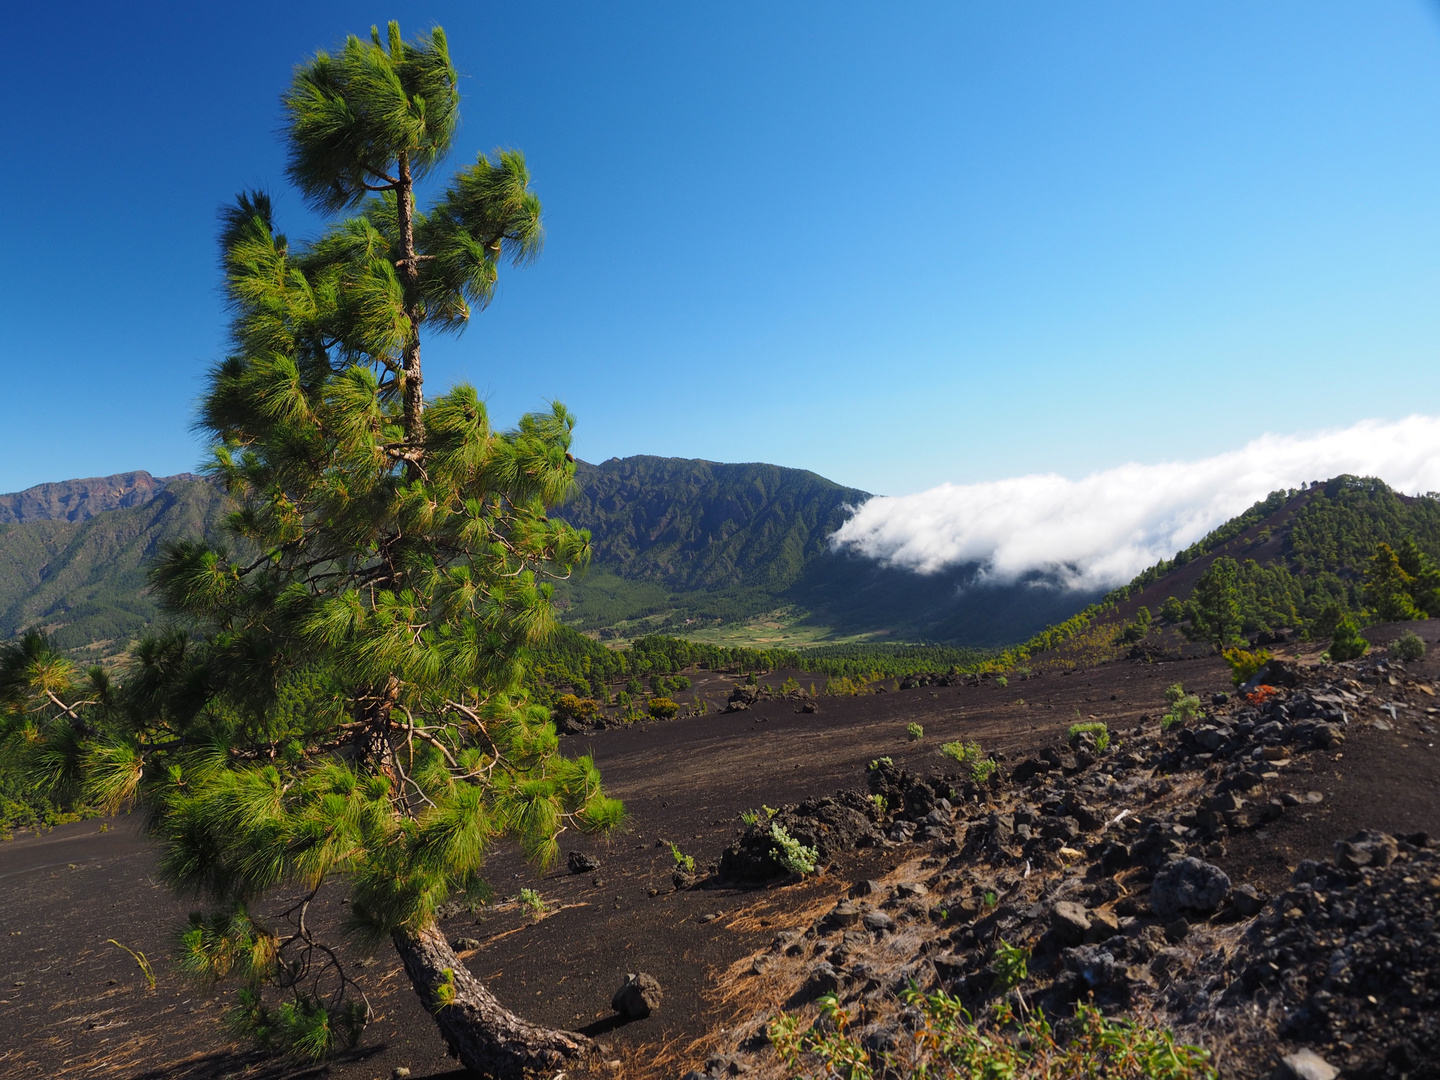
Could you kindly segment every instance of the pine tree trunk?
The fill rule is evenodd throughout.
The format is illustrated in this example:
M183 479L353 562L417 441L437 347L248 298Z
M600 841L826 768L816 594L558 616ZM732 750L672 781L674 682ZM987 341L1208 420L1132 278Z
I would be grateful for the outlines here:
M436 1021L450 1049L465 1067L484 1077L518 1077L526 1070L553 1068L592 1049L592 1042L581 1034L535 1025L506 1010L454 953L437 925L431 925L417 932L396 929L391 936L419 998ZM452 1003L441 1006L437 988L447 981L446 971L452 972L454 995Z
M412 174L408 155L402 152L398 158L398 183L395 187L401 259L398 268L406 287L405 313L410 324L408 336L402 350L402 369L404 376L403 405L403 423L407 442L418 448L423 439L423 379L420 360L419 324L419 307L414 294L420 279L414 237L414 198ZM410 463L411 480L418 476L417 463L412 459Z

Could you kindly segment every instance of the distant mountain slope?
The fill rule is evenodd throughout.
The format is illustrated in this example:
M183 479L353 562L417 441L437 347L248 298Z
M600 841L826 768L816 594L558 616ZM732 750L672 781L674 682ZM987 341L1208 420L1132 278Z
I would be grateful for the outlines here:
M149 501L172 481L195 479L191 474L157 478L143 470L102 477L41 484L17 493L0 495L0 525L36 521L83 521L99 513L142 505Z
M974 565L923 576L829 549L828 537L866 493L803 471L762 464L725 464L683 459L636 457L577 467L577 488L557 514L593 532L594 562L590 572L558 588L562 619L578 628L630 639L648 632L716 632L770 612L815 640L852 636L982 646L1013 644L1067 619L1101 597L1023 581L1007 586L978 585ZM159 481L143 473L57 485L0 499L18 519L0 525L0 637L40 624L68 649L99 642L124 643L158 614L144 589L146 563L166 539L215 532L222 514L220 493L206 481L183 477ZM1440 500L1399 496L1379 481L1341 477L1300 491L1278 492L1185 551L1147 571L1075 626L1127 621L1143 603L1155 614L1168 595L1184 600L1213 558L1226 554L1241 563L1248 627L1308 626L1330 602L1360 607L1363 566L1379 539L1395 544L1409 536L1440 559ZM148 482L157 492L147 502L96 511L105 499L134 500Z
M81 520L31 520L0 525L0 636L8 637L28 627L42 625L62 648L76 649L98 643L100 655L107 653L106 643L123 644L154 620L159 612L145 590L145 566L166 540L216 531L222 511L222 494L209 482L192 478L172 478L144 504L98 512Z
M640 456L578 466L576 491L557 513L572 524L592 530L594 557L591 572L560 590L566 620L589 630L649 619L646 629L679 632L785 608L803 626L837 635L871 635L987 646L1012 643L1092 602L1099 592L1072 593L1023 582L1006 586L976 585L976 565L925 576L882 566L870 559L832 551L827 538L869 494L839 485L811 472L763 464L721 464L704 461Z
M758 463L726 464L699 460L638 456L607 461L598 466L578 463L575 491L558 512L566 521L592 531L595 563L633 579L656 581L676 591L729 589L756 586L781 590L795 581L810 560L828 549L827 538L847 517L847 508L871 497L866 492L838 485L811 472Z
M1274 493L1169 560L1162 561L1053 632L1042 633L1025 644L1030 653L1052 650L1062 658L1077 650L1091 660L1107 651L1116 654L1125 650L1112 641L1115 632L1134 619L1142 606L1157 616L1166 600L1188 601L1200 577L1220 558L1234 559L1238 567L1238 599L1245 633L1289 628L1302 633L1323 632L1322 616L1331 605L1356 614L1366 606L1364 578L1368 561L1381 541L1397 548L1409 539L1431 558L1440 561L1440 500L1433 496L1405 497L1378 479L1342 475L1320 483ZM1154 639L1174 644L1181 640L1177 629L1165 630L1157 618Z

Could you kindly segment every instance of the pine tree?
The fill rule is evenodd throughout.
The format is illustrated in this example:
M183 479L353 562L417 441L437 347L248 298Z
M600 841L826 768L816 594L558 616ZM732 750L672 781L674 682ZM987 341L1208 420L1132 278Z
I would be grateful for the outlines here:
M1417 607L1411 594L1417 579L1404 569L1396 553L1387 543L1380 542L1370 560L1365 580L1367 600L1375 619L1382 621L1406 621L1424 617L1424 613Z
M1188 608L1191 622L1185 633L1193 640L1211 642L1218 651L1239 640L1242 627L1239 588L1239 569L1234 560L1226 557L1218 557L1197 581Z
M508 151L461 169L427 211L417 207L414 183L443 162L457 119L456 76L441 29L407 44L395 24L301 64L284 99L290 178L316 208L338 215L313 243L292 245L277 231L266 195L246 193L222 216L222 266L233 315L233 352L212 370L199 421L215 442L209 471L234 499L232 551L197 540L170 546L151 574L158 596L189 627L143 643L121 689L63 665L37 636L0 657L0 687L13 733L52 780L75 783L108 808L139 802L148 809L169 884L212 901L185 934L185 964L200 977L242 981L237 1021L268 1042L317 1057L358 1036L368 1010L348 973L305 916L321 887L349 889L351 929L393 943L421 1000L461 1063L484 1075L512 1075L586 1052L586 1037L534 1025L506 1010L454 954L436 922L446 899L478 894L486 851L507 836L541 866L554 860L560 831L613 829L624 811L603 793L592 761L561 757L549 715L521 692L524 653L553 627L550 583L588 560L588 536L546 515L572 484L571 416L561 405L497 432L475 390L463 384L427 403L422 394L421 331L455 331L490 300L501 260L523 265L540 251L540 211L521 154ZM279 895L295 901L282 923L268 924L261 911Z

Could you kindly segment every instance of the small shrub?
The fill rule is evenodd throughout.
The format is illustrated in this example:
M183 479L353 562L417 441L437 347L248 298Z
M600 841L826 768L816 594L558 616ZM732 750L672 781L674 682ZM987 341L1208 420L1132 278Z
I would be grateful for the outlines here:
M1001 938L992 956L990 968L994 974L996 988L1003 993L1015 988L1028 977L1028 963L1031 953L1030 949L1020 946L1011 946Z
M695 867L694 856L684 854L676 843L670 842L669 847L676 867L688 873L694 873Z
M585 721L593 720L600 714L600 707L599 702L591 698L581 698L573 694L561 694L554 703L554 710L563 717Z
M907 733L910 741L918 741L924 738L924 730L922 725L916 722L912 722L907 725Z
M1226 650L1221 654L1231 669L1232 684L1238 687L1247 682L1264 667L1272 659L1272 655L1268 650L1260 649L1249 651L1237 647Z
M986 756L978 742L963 743L959 741L942 744L941 752L963 766L967 767L971 777L977 783L984 783L993 775L998 766L996 762Z
M874 805L878 813L882 814L886 813L888 808L886 800L883 794L876 793L869 796L870 800Z
M876 759L873 759L869 764L868 769L872 771L879 769L882 766L889 766L893 765L893 760L887 756Z
M1370 642L1359 634L1359 629L1351 617L1347 616L1340 620L1333 633L1328 655L1332 660L1340 662L1358 659L1368 651Z
M741 813L740 816L742 823L749 827L755 826L759 820L759 815L758 811L752 810L748 810Z
M1166 689L1165 696L1170 711L1162 718L1162 728L1167 730L1176 724L1185 725L1199 718L1201 710L1201 702L1198 696L1186 693L1180 683L1175 683Z
M663 697L654 697L648 702L646 707L649 715L653 718L659 720L667 720L672 719L679 713L679 705L671 699Z
M789 694L799 690L799 682L792 677L787 677L782 684L780 689L782 693Z
M1405 661L1418 661L1424 657L1426 648L1422 639L1412 631L1407 630L1390 644L1390 652L1398 659Z
M1073 740L1078 736L1084 734L1090 734L1094 736L1094 743L1097 750L1104 753L1110 746L1110 735L1106 723L1099 721L1090 721L1088 722L1081 722L1071 725L1067 733L1067 739Z
M1003 675L999 675L995 680L996 685L1001 688L1008 687L1008 678Z
M544 914L546 910L545 902L537 890L530 888L523 888L519 890L518 899L521 905L528 909L531 915L537 917Z
M815 848L805 846L798 840L792 837L784 827L777 822L771 825L771 838L775 844L772 852L776 858L787 871L797 874L808 874L815 870L818 860L818 854Z

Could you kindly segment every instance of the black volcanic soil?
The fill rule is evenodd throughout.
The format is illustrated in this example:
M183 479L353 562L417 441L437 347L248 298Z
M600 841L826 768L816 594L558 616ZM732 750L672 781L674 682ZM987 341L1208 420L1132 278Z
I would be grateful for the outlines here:
M535 1020L590 1031L608 1048L593 1074L675 1078L727 1044L726 1031L753 1003L735 999L720 977L732 964L765 947L779 929L809 924L860 878L877 877L912 855L907 848L858 851L802 884L764 889L704 888L674 891L668 842L676 842L704 870L736 836L741 811L862 786L864 765L882 755L918 774L942 770L941 742L972 739L1011 760L1059 742L1076 717L1105 719L1114 731L1156 727L1165 686L1178 681L1203 696L1231 688L1221 660L1208 656L1164 663L1116 662L1083 672L971 687L922 688L849 699L822 698L818 715L796 715L790 702L766 702L747 712L640 725L562 740L568 753L592 752L612 793L624 798L631 817L625 831L607 844L562 837L561 850L583 849L602 860L598 872L571 876L563 865L542 877L503 851L489 863L496 900L478 915L460 914L446 922L447 933L480 941L464 959L510 1007ZM315 1072L262 1056L228 1037L218 1022L228 997L186 984L170 962L175 935L191 905L154 882L153 857L132 820L73 824L0 846L0 1075L219 1078L315 1075L375 1080L404 1065L415 1079L451 1075L455 1069L390 951L347 948L377 1014L359 1050ZM1363 829L1440 834L1440 752L1422 729L1424 706L1416 705L1387 731L1355 723L1341 753L1297 759L1290 787L1323 797L1265 830L1233 838L1218 863L1236 880L1276 890L1301 858L1325 858L1335 840ZM647 1020L614 1027L608 999L628 971L655 974L664 988L664 1004ZM1440 677L1436 630L1417 624L1433 653L1408 671L1415 680ZM513 898L521 887L538 888L552 912L538 921L524 914ZM144 953L154 964L157 986L149 990L135 961L107 938ZM922 723L924 740L908 742L906 724Z

